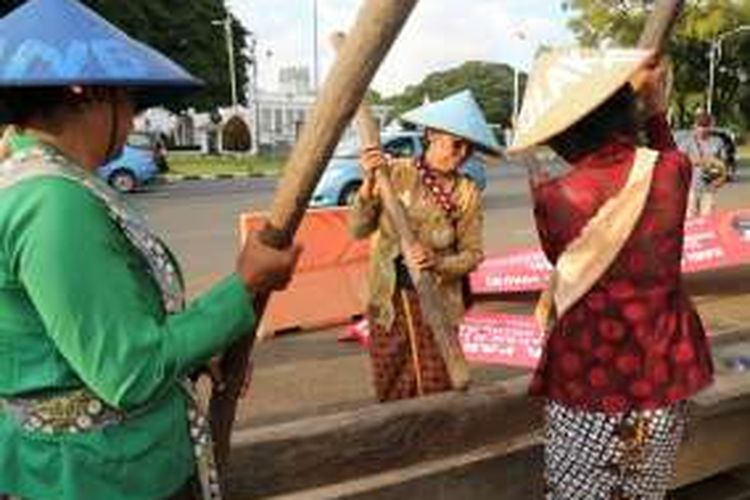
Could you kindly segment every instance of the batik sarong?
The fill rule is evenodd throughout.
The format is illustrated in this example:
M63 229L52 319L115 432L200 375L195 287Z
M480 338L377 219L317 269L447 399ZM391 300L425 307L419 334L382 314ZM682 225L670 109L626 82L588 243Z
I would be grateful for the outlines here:
M645 411L632 411L616 415L574 409L550 401L546 407L545 466L546 500L663 500L672 477L674 461L687 424L686 403L679 403L668 407Z

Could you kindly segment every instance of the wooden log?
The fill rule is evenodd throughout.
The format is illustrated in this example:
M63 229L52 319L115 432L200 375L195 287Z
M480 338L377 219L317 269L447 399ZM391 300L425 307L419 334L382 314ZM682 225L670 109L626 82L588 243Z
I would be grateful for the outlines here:
M747 437L748 422L750 422L750 373L724 373L717 376L713 385L692 399L690 407L690 419L687 432L678 454L676 465L676 475L673 481L673 487L680 487L700 481L750 462L750 441Z
M661 52L665 49L673 28L682 11L684 4L684 0L657 0L638 41L638 48L652 49L657 52Z
M539 464L543 462L543 449L538 439L517 442L515 447L501 446L489 446L461 454L417 464L365 477L273 497L279 500L339 499L354 500L391 500L439 498L444 499L501 500L531 500L544 498L544 476Z
M312 193L342 133L354 114L378 68L416 4L418 0L365 0L345 45L321 89L318 99L286 165L271 207L267 226L261 233L262 241L276 248L284 248L290 245L309 202ZM250 353L256 332L251 332L230 347L222 358L221 369L225 379L224 391L212 391L209 409L218 465L222 470L228 454L232 426L235 418L237 404L248 369ZM267 297L255 301L259 317L266 301Z
M520 437L536 432L541 426L541 402L531 400L524 395L529 378L523 378L474 389L465 393L445 393L364 408L359 410L306 419L285 424L238 431L235 436L232 466L228 472L229 492L238 496L261 497L353 479L458 453L464 453L491 443L513 443Z
M281 424L240 431L235 436L235 448L229 473L231 497L246 499L299 492L299 498L317 498L322 496L305 496L304 491L361 491L364 481L371 495L378 498L379 487L398 490L399 482L421 482L446 487L441 478L451 474L452 464L464 470L453 480L466 486L474 483L475 473L483 474L484 463L492 462L499 470L518 453L528 453L526 474L521 474L514 480L533 484L541 474L540 448L542 444L542 401L526 397L527 377L518 378L473 389L464 394L447 393ZM674 486L687 485L750 461L750 443L744 438L750 415L750 373L725 373L717 376L717 383L692 400L690 429L680 450ZM450 492L444 489L442 497L451 497ZM508 500L527 498L509 496ZM404 493L401 498L415 497Z
M432 330L452 384L454 389L465 389L470 382L469 369L456 330L447 314L447 309L438 291L436 276L428 270L424 271L409 266L409 272L418 294L424 318ZM405 210L392 185L390 177L386 171L379 169L375 172L377 185L386 212L401 240L402 250L410 247L418 241L412 230ZM356 116L361 148L380 147L380 131L368 105L363 102L359 107ZM342 47L346 36L342 33L335 33L332 37L332 44L338 51Z

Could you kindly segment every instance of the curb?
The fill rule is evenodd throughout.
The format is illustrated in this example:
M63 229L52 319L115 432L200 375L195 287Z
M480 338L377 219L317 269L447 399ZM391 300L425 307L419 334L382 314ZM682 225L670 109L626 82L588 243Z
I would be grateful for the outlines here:
M158 182L170 183L186 181L219 180L236 179L267 178L275 176L267 173L252 173L239 172L235 173L202 174L161 174L157 176Z

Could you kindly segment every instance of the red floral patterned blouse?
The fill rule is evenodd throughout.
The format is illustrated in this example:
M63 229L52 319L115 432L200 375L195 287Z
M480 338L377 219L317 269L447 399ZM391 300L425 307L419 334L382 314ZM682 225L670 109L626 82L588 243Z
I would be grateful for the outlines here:
M651 147L661 152L654 174L652 185L642 216L616 260L595 286L559 320L548 338L530 389L531 394L545 396L559 403L587 410L614 413L635 409L650 409L664 406L686 399L711 382L713 370L709 347L701 321L682 285L680 264L682 252L684 215L691 176L691 166L686 156L678 152L664 116L656 116L646 125ZM635 145L630 141L619 138L597 151L576 161L572 170L564 176L532 187L535 217L542 246L549 260L553 263L607 199L614 195L624 184L634 159Z

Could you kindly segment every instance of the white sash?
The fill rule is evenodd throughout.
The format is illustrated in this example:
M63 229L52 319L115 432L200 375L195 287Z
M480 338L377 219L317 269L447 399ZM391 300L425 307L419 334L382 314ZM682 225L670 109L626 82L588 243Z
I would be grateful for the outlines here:
M606 201L589 221L575 240L571 242L559 258L551 275L548 287L541 295L536 307L535 316L543 331L549 332L557 320L588 292L610 267L627 241L640 218L650 191L654 170L658 157L658 152L647 148L637 148L634 161L625 185L618 193Z

